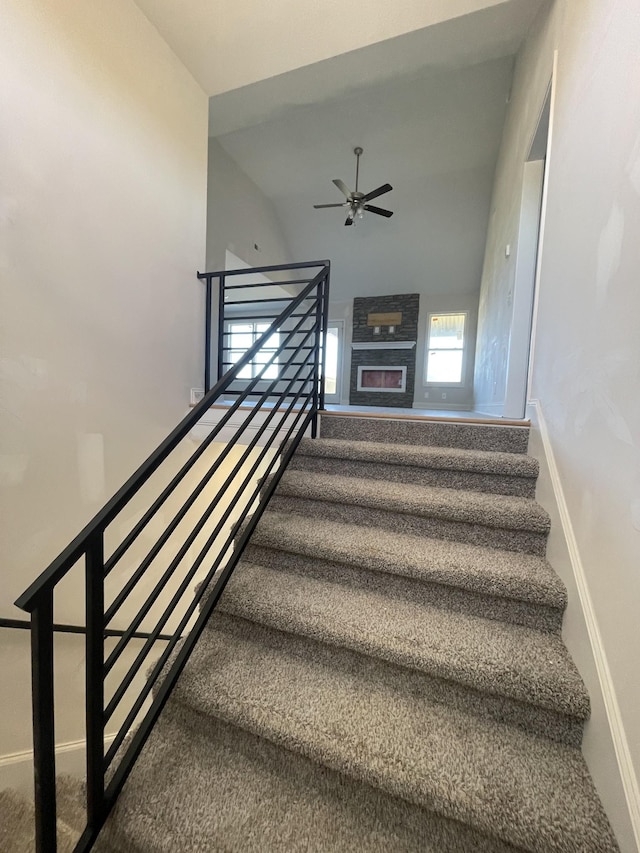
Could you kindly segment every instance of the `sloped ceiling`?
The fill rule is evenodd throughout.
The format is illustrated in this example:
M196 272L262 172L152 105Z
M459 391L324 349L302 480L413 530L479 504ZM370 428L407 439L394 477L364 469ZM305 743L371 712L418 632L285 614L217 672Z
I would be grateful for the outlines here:
M499 148L515 53L540 7L549 0L411 0L395 5L382 0L322 0L276 0L266 5L250 0L186 0L178 5L168 0L135 0L210 95L210 133L273 203L294 259L331 258L335 291L350 296L417 289L434 293L470 293L479 289L494 170ZM370 214L354 228L345 228L342 209L314 211L313 204L343 200L330 179L339 177L354 188L354 146L363 146L360 189L366 190L388 181L395 189L378 201L395 212L389 221Z
M347 296L416 290L438 293L470 293L479 287L492 184L511 78L513 58L507 57L452 71L428 69L319 103L280 111L277 118L217 137L224 148L273 203L295 259L330 258L333 264L334 293L343 292ZM394 211L391 220L369 214L355 227L344 227L345 214L341 209L313 210L313 204L343 201L331 178L342 178L351 189L354 185L355 158L352 149L357 145L364 147L360 172L360 189L366 191L388 181L395 189L375 202Z
M264 79L414 32L425 31L442 22L471 16L479 11L495 9L499 15L493 20L496 30L509 29L513 14L527 17L540 0L361 0L214 0L136 0L137 4L207 93L213 95L252 84Z

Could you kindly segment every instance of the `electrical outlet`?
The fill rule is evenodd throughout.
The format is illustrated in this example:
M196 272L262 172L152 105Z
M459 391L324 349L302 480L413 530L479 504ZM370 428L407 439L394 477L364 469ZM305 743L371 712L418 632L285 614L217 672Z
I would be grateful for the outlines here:
M445 400L447 399L447 394L446 392L442 392L442 399Z
M204 388L190 388L190 404L195 405L200 402L203 398L204 394Z

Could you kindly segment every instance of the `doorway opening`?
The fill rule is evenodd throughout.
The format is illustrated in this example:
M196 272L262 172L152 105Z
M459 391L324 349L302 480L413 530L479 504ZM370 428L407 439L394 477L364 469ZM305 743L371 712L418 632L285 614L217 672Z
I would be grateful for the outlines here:
M546 191L546 174L551 132L553 77L549 85L523 168L523 182L520 209L515 276L512 294L512 320L508 346L506 380L503 418L521 419L525 417L528 392L528 381L536 287L541 249Z

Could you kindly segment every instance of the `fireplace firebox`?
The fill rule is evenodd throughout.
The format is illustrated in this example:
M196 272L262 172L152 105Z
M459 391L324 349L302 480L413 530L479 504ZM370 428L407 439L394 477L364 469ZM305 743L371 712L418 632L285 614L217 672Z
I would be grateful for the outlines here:
M362 392L370 391L381 393L406 393L406 382L407 366L362 365L357 367L357 391Z

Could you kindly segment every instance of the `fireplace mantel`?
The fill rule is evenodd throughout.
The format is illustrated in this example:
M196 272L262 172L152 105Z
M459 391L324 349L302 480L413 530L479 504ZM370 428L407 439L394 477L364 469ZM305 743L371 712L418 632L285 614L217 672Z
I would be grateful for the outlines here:
M416 341L386 341L382 342L353 342L351 345L352 350L374 351L375 350L404 350L413 349L416 345Z

